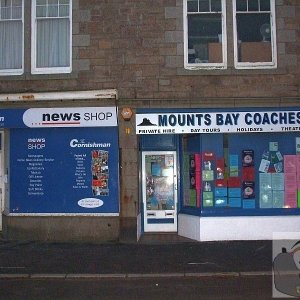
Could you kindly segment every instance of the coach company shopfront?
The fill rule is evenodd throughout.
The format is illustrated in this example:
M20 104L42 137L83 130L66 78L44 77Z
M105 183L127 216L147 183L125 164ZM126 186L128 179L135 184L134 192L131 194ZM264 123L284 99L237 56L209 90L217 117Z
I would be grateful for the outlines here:
M295 108L276 109L223 110L186 109L158 110L138 110L136 117L136 132L139 136L141 159L141 195L142 203L138 221L140 232L176 232L180 235L196 240L272 239L273 232L300 231L300 112Z
M96 238L105 234L110 238L118 235L119 197L119 167L117 113L116 107L67 107L57 108L0 109L0 120L2 142L1 147L2 158L1 163L1 181L4 192L3 233L9 238L44 239L59 240L78 239L82 240Z

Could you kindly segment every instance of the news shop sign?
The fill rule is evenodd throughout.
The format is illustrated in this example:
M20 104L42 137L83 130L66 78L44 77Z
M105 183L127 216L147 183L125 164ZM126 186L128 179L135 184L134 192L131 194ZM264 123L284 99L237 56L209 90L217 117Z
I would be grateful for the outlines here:
M65 108L41 108L19 109L0 109L0 128L40 128L61 127L59 128L68 127L110 127L117 126L117 107L67 107Z
M136 134L173 134L196 133L232 133L255 132L277 132L300 131L300 111L258 111L240 112L185 112L163 113L138 113L136 116Z
M82 108L34 108L26 110L23 115L23 121L26 126L33 128L61 127L106 127L117 126L117 116L116 107L86 107Z

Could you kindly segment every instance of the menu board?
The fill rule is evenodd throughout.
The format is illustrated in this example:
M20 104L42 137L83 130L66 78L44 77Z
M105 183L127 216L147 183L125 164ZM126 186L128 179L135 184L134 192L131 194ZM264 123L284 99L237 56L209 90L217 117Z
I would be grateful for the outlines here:
M10 136L10 213L119 213L119 205L118 156L118 140L116 127L104 128L58 128L36 129L11 129Z

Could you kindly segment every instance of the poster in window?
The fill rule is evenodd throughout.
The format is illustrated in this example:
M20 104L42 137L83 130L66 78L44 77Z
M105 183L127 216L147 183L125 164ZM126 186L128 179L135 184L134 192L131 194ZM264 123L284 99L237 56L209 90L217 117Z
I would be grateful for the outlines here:
M250 199L255 198L255 183L252 181L247 181L243 182L242 194L244 199Z
M245 167L249 167L254 166L254 150L243 150L242 153L242 166Z

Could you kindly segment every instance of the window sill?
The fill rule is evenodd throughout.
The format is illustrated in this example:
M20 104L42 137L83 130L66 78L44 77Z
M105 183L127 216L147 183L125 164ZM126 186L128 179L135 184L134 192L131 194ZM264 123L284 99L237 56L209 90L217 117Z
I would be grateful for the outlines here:
M67 74L72 72L72 69L70 68L56 68L50 69L52 68L46 69L47 68L43 69L32 69L31 75L41 75L46 74L44 75L55 74Z
M192 64L188 64L183 67L187 70L195 71L202 70L226 70L227 68L228 67L224 64Z
M215 75L213 76L219 75L217 76L228 75L279 75L286 74L286 70L273 67L274 68L240 68L238 69L233 67L229 67L226 69L202 69L204 68L198 69L194 69L178 68L177 71L177 75L187 76L185 75L197 76L201 75L204 76Z
M277 67L277 65L272 63L273 64L264 64L260 63L256 64L248 63L236 63L235 65L235 69L240 70L246 69L249 70L269 70L276 69Z
M24 74L24 71L22 70L15 70L13 71L0 71L0 75L1 77L4 76L20 76Z

